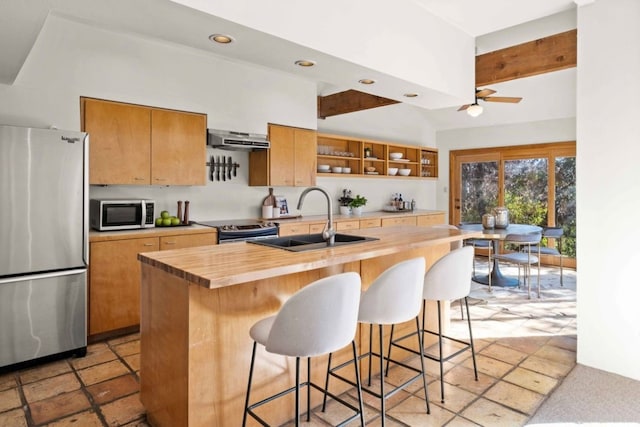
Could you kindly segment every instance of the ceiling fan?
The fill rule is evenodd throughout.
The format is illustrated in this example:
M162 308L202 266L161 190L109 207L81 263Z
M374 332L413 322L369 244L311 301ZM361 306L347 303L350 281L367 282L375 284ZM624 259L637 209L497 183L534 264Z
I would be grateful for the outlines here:
M476 89L475 98L475 102L472 104L467 104L460 107L458 111L466 110L469 115L476 117L480 115L483 111L483 107L478 104L478 100L481 100L487 102L519 103L522 99L522 97L503 97L497 96L491 97L491 95L497 92L491 89L486 88L484 89Z

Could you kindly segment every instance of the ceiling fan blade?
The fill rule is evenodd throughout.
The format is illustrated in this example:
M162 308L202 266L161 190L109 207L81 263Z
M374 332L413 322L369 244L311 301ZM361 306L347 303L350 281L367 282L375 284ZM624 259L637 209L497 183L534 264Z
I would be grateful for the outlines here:
M522 97L487 97L482 99L487 102L494 102L513 103L519 103L522 99Z
M482 98L490 95L496 93L496 91L491 89L490 89L486 88L488 89L476 90L476 97L478 98Z
M462 111L467 109L472 104L467 104L462 106L456 111Z

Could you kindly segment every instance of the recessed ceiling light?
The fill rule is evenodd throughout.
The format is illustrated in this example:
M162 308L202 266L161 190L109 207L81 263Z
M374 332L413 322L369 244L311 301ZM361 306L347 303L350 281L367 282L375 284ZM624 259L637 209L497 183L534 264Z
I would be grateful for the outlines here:
M227 44L232 43L234 39L230 36L222 34L213 34L209 36L209 40L222 44Z
M418 97L418 94L416 93L406 93L402 96L409 98L411 98Z
M361 79L360 78L359 83L367 85L370 85L375 83L375 81L376 80L370 79L364 78L366 79Z
M295 61L295 64L302 67L311 67L315 65L315 62L311 60L299 60Z

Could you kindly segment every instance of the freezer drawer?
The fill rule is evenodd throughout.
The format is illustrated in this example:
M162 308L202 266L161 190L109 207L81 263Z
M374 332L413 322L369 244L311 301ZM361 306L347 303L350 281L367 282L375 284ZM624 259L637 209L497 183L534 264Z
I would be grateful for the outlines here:
M83 351L86 347L86 302L87 294L86 290L87 276L86 269L77 269L58 273L34 275L0 279L0 367L6 366L73 350Z

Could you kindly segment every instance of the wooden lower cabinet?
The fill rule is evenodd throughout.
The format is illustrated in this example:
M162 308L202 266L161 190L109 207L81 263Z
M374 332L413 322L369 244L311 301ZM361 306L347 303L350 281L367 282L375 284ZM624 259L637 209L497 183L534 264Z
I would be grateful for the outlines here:
M368 219L363 219L359 221L359 226L361 229L368 228L380 227L381 225L381 219L379 218L372 218Z
M429 226L442 224L446 224L444 213L437 213L439 214L421 215L417 216L417 226Z
M415 216L401 216L403 217L382 218L381 223L382 227L397 226L408 225L415 226L417 223Z
M89 302L88 336L100 338L120 330L126 331L131 328L137 328L140 322L140 264L137 258L138 253L216 244L216 232L205 233L157 237L131 238L116 240L99 241L90 243L89 290L88 304Z
M336 222L335 227L337 231L352 230L361 228L360 227L360 221L358 220L350 220L346 221L342 221Z
M297 223L295 224L284 224L279 226L279 236L282 237L301 234L310 234L310 224L301 224Z

